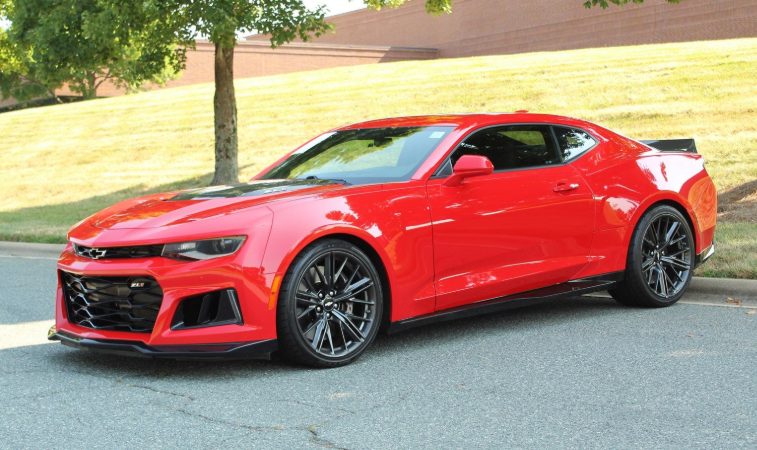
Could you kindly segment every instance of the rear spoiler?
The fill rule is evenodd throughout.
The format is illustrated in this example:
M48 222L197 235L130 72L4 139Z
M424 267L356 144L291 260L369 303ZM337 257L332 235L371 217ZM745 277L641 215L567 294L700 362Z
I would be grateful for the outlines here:
M673 139L671 140L641 140L640 142L646 145L661 151L678 151L694 153L698 153L694 139Z

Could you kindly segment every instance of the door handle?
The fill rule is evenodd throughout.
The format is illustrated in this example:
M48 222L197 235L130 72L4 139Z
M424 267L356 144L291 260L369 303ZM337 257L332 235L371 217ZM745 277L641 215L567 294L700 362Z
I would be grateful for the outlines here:
M560 183L555 186L553 190L556 192L564 192L574 190L578 188L580 184L576 183Z

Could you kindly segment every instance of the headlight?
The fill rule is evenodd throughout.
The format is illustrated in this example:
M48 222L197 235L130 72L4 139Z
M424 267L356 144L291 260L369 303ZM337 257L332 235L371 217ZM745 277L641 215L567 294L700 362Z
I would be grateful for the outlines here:
M223 238L176 243L166 244L164 248L161 256L173 259L188 261L205 260L230 255L234 253L240 248L246 237L244 236L233 236Z

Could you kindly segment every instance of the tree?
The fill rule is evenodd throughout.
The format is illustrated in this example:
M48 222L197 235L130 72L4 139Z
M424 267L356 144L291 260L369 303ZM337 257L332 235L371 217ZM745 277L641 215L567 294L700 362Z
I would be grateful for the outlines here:
M54 96L54 91L67 84L70 89L88 99L96 97L98 88L108 79L117 86L132 90L137 89L147 82L164 83L184 67L184 51L164 35L165 28L159 19L130 12L129 18L144 17L140 21L132 20L125 25L120 16L123 9L100 0L7 0L2 14L10 21L10 28L0 34L0 62L4 69L0 78L0 91L3 97L13 97L21 101L47 93ZM139 9L141 4L135 1L130 7Z
M233 62L237 31L256 32L270 36L271 47L275 48L298 38L306 42L321 35L331 29L331 25L325 22L326 7L322 6L311 10L300 0L154 0L153 4L159 17L168 17L173 28L177 45L193 46L196 38L205 35L215 46L215 85L214 108L215 146L215 173L211 185L238 183L238 157L237 114L233 75ZM426 9L431 13L450 12L452 0L426 0ZM406 0L363 0L369 8L379 9L386 6L395 7L401 5Z
M644 0L587 0L583 5L588 9L598 5L604 9L608 8L610 3L620 6L626 5L631 2L638 4L644 3ZM678 4L682 0L664 0L669 3Z
M55 93L46 86L38 81L34 76L33 69L29 67L29 54L22 51L18 46L14 45L5 29L0 27L0 99L13 97L21 101L48 95L55 97ZM0 0L0 25L6 22L12 5L6 0Z

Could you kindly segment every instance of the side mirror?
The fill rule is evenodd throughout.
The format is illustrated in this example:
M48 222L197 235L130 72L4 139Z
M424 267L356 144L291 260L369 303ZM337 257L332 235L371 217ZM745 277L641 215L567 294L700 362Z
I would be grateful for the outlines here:
M465 178L487 175L493 173L493 165L487 157L478 155L462 155L453 167L453 174L446 179L442 184L449 187L460 185Z

